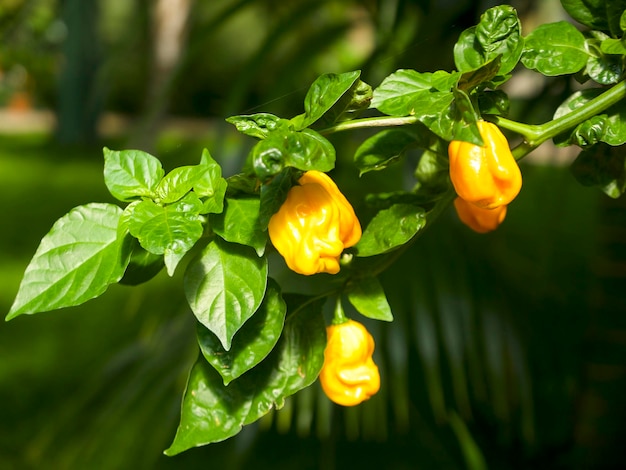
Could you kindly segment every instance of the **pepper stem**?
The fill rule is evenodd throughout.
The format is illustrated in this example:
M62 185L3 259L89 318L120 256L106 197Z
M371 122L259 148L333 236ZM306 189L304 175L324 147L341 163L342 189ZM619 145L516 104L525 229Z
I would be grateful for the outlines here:
M337 325L345 323L349 321L349 318L346 316L342 306L341 299L340 295L339 297L338 295L337 299L332 322L333 325Z

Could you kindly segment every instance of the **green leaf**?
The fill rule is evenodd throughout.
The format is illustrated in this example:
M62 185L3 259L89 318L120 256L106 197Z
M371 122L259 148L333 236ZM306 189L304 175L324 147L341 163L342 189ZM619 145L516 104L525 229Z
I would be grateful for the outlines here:
M322 302L307 303L297 310L290 310L279 342L266 359L251 370L225 387L218 372L200 356L191 371L183 399L180 422L172 445L165 451L166 455L172 456L194 447L224 440L237 434L243 426L254 422L266 414L273 408L280 409L284 404L285 398L310 385L315 381L323 364L323 352L326 345L326 332L321 307Z
M123 240L123 253L127 254L130 253L130 260L122 278L118 283L126 285L137 285L149 280L159 273L164 266L163 256L151 253L142 248L137 239L130 234L129 229L130 223L135 207L142 202L137 200L127 205L122 214L119 220L118 227L118 239Z
M418 182L414 191L417 195L421 196L423 201L431 201L439 198L450 186L449 173L449 162L441 153L430 150L423 152L415 171L415 177Z
M483 140L476 123L480 117L474 107L472 101L466 92L460 89L454 89L454 100L452 114L455 118L453 122L453 130L452 132L453 140L459 140L472 143L479 146L483 145Z
M142 248L138 242L134 237L130 237L132 241L131 255L129 263L122 277L119 282L121 284L134 286L148 281L157 275L164 268L164 261L163 256L151 253Z
M274 115L267 113L257 113L259 114L233 116L226 119L226 121L234 125L238 131L246 135L262 139L266 138L269 134L277 128L282 119Z
M361 278L349 284L347 293L350 303L355 307L358 312L367 317L372 319L386 321L393 321L393 316L382 286L376 277Z
M478 93L477 94L479 108L482 115L490 114L493 115L508 115L510 104L507 94L501 90L485 90Z
M322 75L315 80L309 89L305 97L304 104L305 111L304 116L300 118L296 128L299 130L310 126L324 116L329 110L335 106L344 95L350 91L355 84L357 84L360 76L360 71L353 71L340 74L330 73ZM349 102L344 104L344 108L335 114L338 116L349 107ZM332 118L330 123L335 122Z
M508 5L501 5L486 10L482 15L478 24L463 31L454 47L454 59L457 69L462 72L468 72L479 69L498 57L501 57L497 75L505 75L512 71L520 60L524 42L521 36L521 26L515 9Z
M225 350L230 350L233 336L254 313L260 305L265 293L267 281L267 262L265 258L259 258L251 248L236 244L223 242L216 238L203 251L200 256L189 265L185 273L185 293L190 306L198 320L218 337Z
M619 39L609 38L608 37L602 41L601 46L601 50L604 54L621 55L626 55L626 42L623 38Z
M618 147L600 143L582 151L572 165L571 170L575 177L582 185L598 187L611 198L619 198L626 190L626 154L624 145Z
M262 361L275 346L281 334L284 324L286 312L286 304L282 298L278 284L273 279L268 279L267 289L262 303L258 310L239 330L229 351L225 350L217 336L198 322L198 341L201 351L205 358L219 373L223 379L224 385L228 385L232 381L251 369Z
M182 166L174 169L165 175L158 185L155 191L156 195L160 203L166 204L178 201L191 190L198 179L202 177L202 168L198 166Z
M203 199L203 206L200 214L218 213L222 212L224 204L224 197L228 187L228 182L222 176L222 170L220 166L211 156L208 150L204 149L199 167L201 171L201 177L196 180L193 187L194 192Z
M606 12L606 0L561 0L561 3L566 12L575 20L591 29L607 31L609 28Z
M586 65L589 56L585 48L585 39L582 33L575 28L571 23L561 21L541 25L534 30L526 37L523 54L521 60L525 67L536 70L544 75L553 76L576 73Z
M576 127L569 140L582 148L589 147L605 140L606 132L608 124L608 119L606 115L596 115Z
M257 143L250 153L255 173L263 183L287 167L292 167L303 171L316 170L323 172L327 172L333 169L335 164L335 150L331 143L315 131L307 128L301 131L295 131L287 129L283 129L274 132L264 140Z
M114 151L104 148L104 178L106 186L114 197L122 201L129 201L142 197L148 197L153 198L158 184L164 175L164 171L159 160L146 152L135 150Z
M376 134L365 140L357 149L354 157L355 163L359 171L360 176L368 172L382 170L399 161L409 149L416 147L424 142L428 138L423 136L423 133L417 134L405 129L387 129Z
M374 90L371 106L388 115L397 116L420 115L423 111L422 107L435 102L443 96L450 95L450 89L442 91L436 90L433 85L433 73L428 72L422 73L409 69L400 69L385 78L381 84Z
M624 71L623 59L621 55L614 55L605 53L603 47L610 38L604 33L597 31L593 31L588 33L586 41L586 48L589 53L589 57L584 72L588 76L595 81L603 85L608 85L617 83L622 78Z
M626 104L623 100L607 109L603 115L606 115L606 120L603 124L603 131L600 137L601 141L613 146L617 146L626 143ZM558 107L553 118L558 118L582 106L600 94L604 90L595 88L583 90L573 94L563 103ZM557 145L567 145L577 142L575 137L576 129L573 131L557 137L554 140ZM595 133L596 137L599 134Z
M469 91L476 87L486 83L495 78L499 71L501 64L501 57L499 55L475 69L464 72L460 77L457 86L460 90Z
M172 204L161 206L149 200L140 201L134 208L129 224L129 232L138 239L142 247L149 252L158 255L164 255L165 262L169 276L173 274L178 263L187 252L192 248L202 235L204 230L200 213L202 203L195 194L190 193L182 199Z
M452 104L455 97L450 90L444 91L438 91L434 86L434 82L441 83L441 74L421 73L411 70L401 69L387 77L375 91L371 106L386 114L394 116L404 116L413 115L434 133L445 140L451 140L453 136L453 114Z
M258 226L261 230L265 231L273 214L277 212L286 199L289 191L295 182L297 172L290 168L287 168L270 180L269 183L262 185L260 193L260 210L258 222Z
M19 315L47 311L81 304L102 294L110 284L118 282L122 277L126 268L130 254L123 255L123 238L118 237L118 225L122 211L117 205L92 203L74 208L54 224L49 233L45 235L26 269L14 302L6 318L9 320Z
M267 233L261 230L259 223L260 211L260 201L258 197L248 197L244 198L226 198L224 211L220 214L211 217L211 228L226 241L246 245L254 248L259 256L263 255L267 241Z
M424 227L426 222L425 213L423 208L408 204L396 204L387 209L383 210L377 213L375 217L371 220L364 232L360 240L355 247L358 256L363 257L376 255L388 252L406 243L412 238Z

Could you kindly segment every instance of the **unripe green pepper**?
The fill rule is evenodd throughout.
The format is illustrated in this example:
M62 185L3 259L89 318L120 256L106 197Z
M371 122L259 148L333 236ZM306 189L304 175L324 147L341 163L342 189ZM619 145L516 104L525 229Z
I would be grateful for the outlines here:
M340 405L347 406L357 405L366 400L378 392L380 385L380 375L377 367L372 358L375 345L372 336L361 323L348 319L347 321L337 324L332 324L327 327L327 344L324 354L324 362L319 378L323 390L329 399Z
M309 275L321 272L336 274L340 270L339 259L344 249L355 245L361 237L361 227L352 207L329 176L319 171L308 171L298 180L299 184L290 189L286 199L278 211L271 217L268 227L269 235L273 245L285 260L289 268L300 274Z
M468 202L485 209L493 209L500 206L507 205L515 198L521 189L522 179L520 170L511 152L506 138L495 124L480 119L477 123L484 145L480 146L464 141L453 141L449 144L448 151L450 167L450 178L458 196Z

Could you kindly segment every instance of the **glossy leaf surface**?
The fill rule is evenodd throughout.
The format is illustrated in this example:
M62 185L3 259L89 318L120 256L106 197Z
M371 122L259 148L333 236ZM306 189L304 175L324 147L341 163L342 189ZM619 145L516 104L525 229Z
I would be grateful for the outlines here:
M237 333L230 350L226 351L215 334L202 325L198 323L198 341L201 351L205 358L219 373L222 377L224 385L228 385L232 380L236 379L262 361L270 352L276 344L281 334L284 324L286 312L286 305L281 296L280 289L275 281L269 279L265 296L261 305L258 310L242 327Z
M316 380L323 363L323 353L326 343L326 331L320 301L302 305L290 310L280 340L269 356L256 367L225 387L218 372L201 356L192 368L183 400L180 423L172 445L165 451L166 455L174 455L193 447L224 440L240 432L242 426L256 421L274 408L279 409L284 405L285 398L310 385Z
M384 321L393 321L393 315L382 286L377 278L373 277L365 277L355 281L348 286L348 299L358 312L367 317L372 319Z
M129 201L142 197L154 197L157 186L165 174L161 164L157 158L145 152L137 150L130 150L114 151L104 148L104 181L111 194L120 201Z
M372 219L363 233L362 237L355 247L357 251L358 256L364 257L382 254L402 245L410 240L420 230L424 227L426 222L424 209L420 207L408 204L395 204L388 209L382 210Z
M20 314L41 312L78 305L102 294L110 284L117 282L121 279L128 263L130 254L122 256L123 238L118 237L118 224L122 211L117 205L93 203L75 208L55 223L48 234L44 236L35 254L26 269L14 302L7 316L8 320Z
M207 245L199 257L190 264L185 273L185 292L189 305L198 320L218 337L224 349L229 350L234 335L255 312L263 300L267 282L267 262L265 258L259 258L252 248L236 244L223 242L216 239Z

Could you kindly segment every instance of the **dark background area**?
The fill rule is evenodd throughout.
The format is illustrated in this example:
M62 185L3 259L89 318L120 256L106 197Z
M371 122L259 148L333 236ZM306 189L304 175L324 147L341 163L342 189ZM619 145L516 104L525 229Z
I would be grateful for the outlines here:
M395 266L381 277L396 319L392 324L367 323L377 341L376 359L382 374L381 392L359 408L339 409L326 400L316 384L288 400L283 409L246 428L237 437L169 458L161 454L174 437L187 373L197 353L193 317L184 300L180 268L172 280L164 273L140 287L112 286L105 295L81 306L0 323L0 469L156 469L237 468L548 469L620 468L626 458L622 439L626 430L626 203L579 185L567 169L573 153L544 145L523 162L524 186L498 232L479 236L462 226L450 209ZM286 2L279 0L5 0L0 3L0 197L3 213L0 234L0 312L8 312L27 263L52 223L75 206L93 201L113 202L102 181L102 148L141 148L159 157L167 168L198 161L205 146L222 165L227 176L236 172L253 142L223 121L230 115L266 111L288 118L302 112L302 101L310 83L321 73L362 69L362 79L374 86L399 67L422 71L453 70L452 48L461 31L477 22L484 9L502 2L449 0L325 0ZM350 159L366 132L332 136L339 156L337 179L360 214L364 192L390 190L406 184L412 173L409 163L357 178ZM512 101L512 118L531 123L545 122L574 86L568 78L538 78L524 73L507 85ZM526 33L540 23L567 19L558 1L513 1Z

